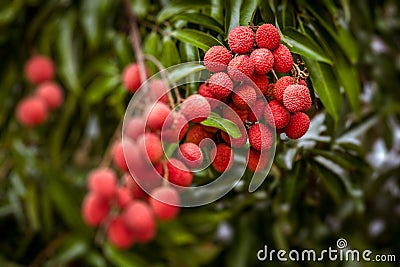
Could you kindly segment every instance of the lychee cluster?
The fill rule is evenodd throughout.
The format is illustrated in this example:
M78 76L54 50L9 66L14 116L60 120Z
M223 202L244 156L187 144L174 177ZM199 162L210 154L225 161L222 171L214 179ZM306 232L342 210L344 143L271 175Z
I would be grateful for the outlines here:
M129 92L134 93L139 89L142 84L141 80L140 71L140 67L138 63L132 63L128 65L127 65L123 71L122 76L121 78L124 86ZM145 77L148 78L150 74L150 72L145 66Z
M24 98L18 104L16 112L16 118L23 126L30 127L38 126L45 122L48 116L48 112L59 108L63 102L64 94L60 85L53 81L55 73L55 67L53 62L50 58L40 55L35 55L26 62L25 67L25 75L28 81L37 86L36 87L34 94Z

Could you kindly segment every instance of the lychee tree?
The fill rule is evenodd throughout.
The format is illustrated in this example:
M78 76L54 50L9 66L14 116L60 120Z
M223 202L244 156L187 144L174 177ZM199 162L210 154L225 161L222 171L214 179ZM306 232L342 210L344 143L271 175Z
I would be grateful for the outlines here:
M0 266L55 266L59 265L104 266L263 266L256 253L266 245L272 249L324 249L336 246L336 239L345 238L352 248L372 250L376 254L393 254L399 249L398 226L399 118L399 93L394 89L399 83L398 49L399 7L395 0L387 0L380 3L359 1L282 1L266 0L244 1L213 0L209 1L113 1L109 0L53 1L32 0L0 2L0 88L0 224L4 230L0 247ZM249 150L245 171L227 194L210 204L189 208L179 207L185 200L184 191L166 185L166 181L183 187L208 183L236 167L235 150L245 147ZM135 116L123 121L130 100L146 90L158 99L154 106L144 108L147 120ZM253 174L271 168L257 191L249 192ZM146 174L145 182L131 172L133 166L143 168ZM216 146L208 151L200 143L211 138ZM207 160L211 166L196 172ZM332 262L331 266L341 266L341 262ZM273 265L286 265L276 260ZM183 84L181 80L198 82ZM227 187L231 179L220 186Z

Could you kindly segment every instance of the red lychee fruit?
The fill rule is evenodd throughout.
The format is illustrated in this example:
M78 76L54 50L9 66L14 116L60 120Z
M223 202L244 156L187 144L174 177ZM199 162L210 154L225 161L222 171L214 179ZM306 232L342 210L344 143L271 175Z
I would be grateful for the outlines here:
M283 103L287 110L288 110L293 113L298 112L304 112L308 110L311 106L312 102L309 90L306 86L302 85L298 84L300 85L290 85L285 89L283 97Z
M187 166L190 168L196 168L200 167L203 161L203 154L199 146L193 143L184 143L180 145L179 150L179 157L185 164Z
M285 45L281 44L273 51L274 63L273 69L277 72L280 73L284 73L289 72L292 68L294 62L290 51Z
M206 98L198 94L193 94L184 100L181 106L181 113L189 120L196 123L199 123L204 120L207 119L211 112L211 108Z
M268 107L265 108L264 113L264 117L266 122L273 127L277 129L281 129L283 128L289 123L290 115L289 111L276 100L271 100L268 106Z
M227 144L221 143L211 150L211 158L213 159L212 164L215 170L221 173L225 171L225 170L229 170L233 164L234 158L234 154L232 150Z
M248 27L244 26L237 26L230 31L228 35L228 44L230 49L235 53L244 54L248 52L253 46L254 40L254 34L253 30Z
M114 142L111 153L113 161L116 167L122 171L127 171L128 169L128 167L125 158L123 149L123 145L121 140Z
M123 72L122 76L122 80L124 85L127 89L129 92L133 93L137 91L140 87L142 84L140 76L140 69L139 64L134 63L127 65ZM149 71L146 67L146 70L145 68L146 74L145 73L146 79L149 75Z
M97 226L101 224L107 216L110 210L110 204L108 199L105 199L98 194L94 192L90 192L84 199L82 205L82 216L84 220L88 225L93 226Z
M207 69L211 72L220 72L225 70L228 64L231 59L231 55L229 51L223 46L212 46L206 53L204 57L204 63Z
M53 110L58 108L61 106L64 97L63 92L61 88L57 83L53 82L46 82L39 85L36 90L35 95L42 99L46 105L49 110Z
M293 85L296 84L296 79L290 76L282 76L282 77L278 79L274 86L273 91L273 95L276 100L282 103L283 103L283 95L285 90L289 85ZM299 80L299 84L306 86L306 84L304 80Z
M157 100L166 104L168 104L168 97L167 93L168 91L168 87L165 81L164 80L156 79L152 79L149 83L149 88L156 100Z
M260 49L255 49L250 55L250 60L253 62L254 66L254 72L259 75L267 74L272 68L274 63L274 59L273 55L271 51L265 48L258 48Z
M44 102L41 98L37 97L27 97L20 102L17 107L16 112L16 117L19 122L24 126L31 127L39 125L43 123L47 119L48 113L46 106Z
M240 133L241 131L241 136L237 138L234 138L228 135L226 132L222 131L221 132L221 136L222 138L225 142L233 147L238 148L242 147L246 144L247 138L247 132L245 128L245 127L241 126L243 127L239 127Z
M232 96L232 100L235 106L240 109L248 109L248 108L253 106L256 100L256 93L253 87L247 84L242 84L234 90L234 92Z
M310 120L306 113L298 112L296 113L291 115L288 125L285 127L284 131L289 138L293 139L297 139L301 137L308 131L310 123Z
M272 51L278 47L280 43L280 35L278 30L274 25L270 24L264 24L260 26L259 26L256 32L256 40L258 47L262 48L266 48Z
M37 55L32 57L26 62L25 67L25 74L28 80L33 83L40 83L51 80L54 76L55 72L55 67L53 61L49 58L45 56L39 55Z
M132 245L134 242L134 236L133 232L129 229L121 216L117 216L111 220L107 228L107 237L110 242L115 246L120 249L125 249Z
M267 102L264 98L259 98L261 99L257 99L253 107L252 105L247 119L250 122L256 122L260 120L263 116L264 109Z
M227 105L229 106L225 106L222 111L222 117L231 121L238 125L238 126L243 125L243 124L247 119L249 113L249 109L240 109L235 106L232 102ZM237 119L239 118L240 120Z
M248 136L250 144L253 148L259 151L263 150L267 150L271 148L274 140L273 141L273 136L270 129L264 124L258 123L259 124L255 124L249 128L248 132Z
M185 116L178 112L172 111L166 119L162 129L161 135L162 141L171 143L178 142L183 139L183 138L188 130L189 125L187 120Z
M263 152L261 158L261 152L256 150L252 148L250 148L248 160L247 164L247 168L251 171L253 172L257 172L263 170L266 166L268 162L269 158L268 156L269 156L267 152Z
M137 183L135 179L129 174L125 174L123 177L124 186L129 189L130 192L133 198L138 199L143 198L147 195Z
M148 114L146 122L147 127L148 127L153 131L160 130L162 127L166 119L169 115L171 111L171 110L167 104L159 102L156 102L153 106L148 108L148 110L144 113Z
M89 190L96 193L102 197L106 199L111 199L114 195L116 190L117 184L117 178L115 173L112 169L108 168L99 168L90 172L87 179L87 186Z
M206 83L204 83L200 85L198 89L198 94L206 98L212 110L216 109L220 104L221 102L215 98L209 87Z
M126 207L132 200L132 196L131 191L128 187L124 186L126 187L118 187L116 191L115 198L117 205L122 209Z
M168 176L168 180L172 183L183 187L187 187L191 184L193 179L193 175L182 161L179 160L174 158L170 158L167 162Z
M125 136L132 140L136 140L140 135L144 134L146 129L145 127L146 123L145 123L144 119L138 117L134 117L127 121L125 128Z
M254 65L252 61L249 56L245 55L241 55L234 58L229 62L228 67L228 73L231 79L237 81L241 81L245 80L249 78L253 75L254 71Z
M178 215L179 209L180 199L179 195L177 191L171 187L159 187L151 192L151 197L149 201L151 207L155 216L159 219L163 221L168 221L174 219Z
M188 130L185 141L189 143L193 143L197 145L199 145L202 140L207 138L211 139L213 135L209 132L205 130L203 126L199 124L197 124Z
M147 157L145 156L146 154L148 158L152 164L156 164L162 159L163 155L163 149L160 137L153 133L145 133L145 134L139 137L137 142L138 148L138 152L141 153L142 157Z
M148 204L139 200L137 200L130 203L125 209L122 214L123 221L133 233L136 240L140 243L146 243L152 240L155 236L156 230L156 226L154 217L151 209Z
M257 95L257 98L261 97L268 92L268 87L269 83L268 78L266 75L261 75L253 74L250 78L255 84L257 86L260 92L259 93L257 89L256 91Z
M227 97L231 94L233 88L233 84L231 79L230 78L226 73L222 72L218 72L211 76L209 80L208 81L208 86L215 98L220 99Z

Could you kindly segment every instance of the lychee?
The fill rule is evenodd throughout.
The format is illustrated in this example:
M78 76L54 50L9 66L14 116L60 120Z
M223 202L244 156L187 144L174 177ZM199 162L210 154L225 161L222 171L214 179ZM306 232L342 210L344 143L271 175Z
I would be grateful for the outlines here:
M284 73L289 72L292 68L294 62L290 51L285 45L281 44L273 51L274 63L273 68L276 72L280 73Z
M280 102L283 103L283 96L284 92L287 87L287 86L296 84L296 80L293 77L289 76L283 76L277 80L274 86L273 93L275 99ZM299 84L306 86L306 84L304 80L299 80Z
M273 141L273 136L270 129L264 124L260 123L256 124L255 124L249 128L248 132L248 136L250 144L253 148L259 151L263 150L267 150L271 148L274 140Z
M220 99L227 97L231 94L233 88L233 84L231 79L230 78L226 73L222 72L218 72L218 73L213 74L208 81L208 85L211 91L215 98Z
M270 24L264 24L260 26L259 26L256 32L256 42L259 48L266 48L272 51L278 47L280 43L280 35L278 30L274 25Z
M306 113L298 112L296 113L291 115L288 125L285 127L284 131L289 138L293 139L297 139L301 137L308 131L310 123L310 120Z
M125 209L122 214L123 221L133 233L136 240L140 243L146 243L152 240L155 236L156 230L156 226L154 217L152 212L148 204L139 200L137 200L130 203Z
M96 193L106 199L112 199L110 198L114 196L116 190L117 184L117 178L115 173L112 169L104 167L105 168L99 168L94 170L89 173L87 180L87 186L89 190Z
M124 186L129 189L130 192L133 198L138 199L143 198L147 195L137 183L136 181L130 174L126 173L123 177Z
M134 236L133 232L129 229L121 216L117 216L111 220L107 228L107 237L109 241L119 249L123 249L127 248L133 244L134 240Z
M268 162L269 158L268 152L261 152L256 150L250 147L248 160L247 165L247 167L250 171L255 172L257 172L263 170L266 166Z
M142 157L146 157L146 154L152 164L155 164L159 162L163 156L163 149L160 137L153 133L145 133L139 137L137 142L138 148L138 152L141 153Z
M211 132L206 131L202 125L198 124L197 124L188 130L185 141L189 143L193 143L197 145L199 145L202 140L207 138L211 139L213 135Z
M267 76L265 75L261 75L253 74L250 78L258 88L260 92L259 93L257 89L256 91L257 95L257 98L261 97L265 94L267 94L268 90L269 81Z
M271 51L265 48L258 48L260 49L255 49L250 55L250 60L253 62L254 66L254 72L259 75L267 74L272 68L274 63L274 59L273 55Z
M122 209L126 207L132 200L132 196L130 188L126 187L118 187L116 191L115 198L117 205Z
M206 98L212 110L217 108L220 104L221 102L215 98L214 94L212 93L210 88L206 83L202 83L199 87L198 90L198 94Z
M204 63L207 69L211 72L218 72L223 71L227 68L226 67L231 59L231 55L229 51L223 46L212 46L206 53L204 57Z
M146 129L145 128L146 123L145 123L144 119L143 119L139 117L133 117L127 121L125 128L125 136L131 139L132 140L136 140L140 135L144 134Z
M233 164L234 159L234 155L232 150L227 144L221 143L211 150L211 158L213 159L212 164L215 170L221 173L225 171L225 170L229 170Z
M181 105L181 113L189 120L193 122L198 123L206 119L207 119L211 112L211 108L206 98L198 94L194 94L185 99Z
M278 129L282 129L283 128L289 123L290 115L289 111L277 101L273 99L265 109L264 114L265 121L270 125Z
M63 97L63 92L61 88L57 83L53 82L46 82L39 85L36 90L35 95L42 99L46 105L49 110L53 110L59 108L61 105L63 101L64 95Z
M17 107L16 114L17 119L22 125L30 127L36 126L42 124L47 118L48 112L46 106L44 102L41 98L37 97L28 97L19 102Z
M203 161L203 154L199 146L193 143L184 143L180 145L179 150L179 158L190 168L196 168L200 167Z
M245 55L241 55L234 58L229 62L228 67L228 73L231 79L237 81L243 81L250 78L253 75L254 71L254 65L252 61L249 56Z
M167 93L168 91L168 87L165 81L160 79L152 79L149 83L149 88L153 95L155 99L161 102L168 104L168 97Z
M311 106L312 102L310 95L309 89L306 86L298 84L299 85L290 85L285 89L283 97L283 103L287 110L288 110L293 113L296 112L304 112L308 110Z
M117 167L119 169L122 171L127 171L128 169L128 167L125 158L123 149L123 145L121 140L114 142L111 153L112 155L112 158L114 163Z
M171 111L171 110L167 104L161 102L157 102L152 106L150 107L144 112L148 114L146 122L147 127L148 127L153 131L160 130L162 127L166 119L169 115Z
M248 27L244 26L237 26L230 31L228 35L228 44L230 49L235 53L244 54L248 52L253 46L254 42L254 34L253 30Z
M162 128L161 137L163 142L170 142L168 143L179 142L183 138L187 131L189 126L186 118L182 113L173 111L168 115Z
M140 87L142 83L141 81L140 70L139 64L134 63L127 65L123 72L122 77L123 83L129 92L133 93L137 91ZM149 71L146 67L146 75L145 73L146 79L149 75Z
M45 56L39 55L37 55L32 57L26 62L25 67L25 74L28 80L33 83L40 83L51 80L54 76L55 72L55 67L53 61L49 58Z
M240 109L248 109L248 108L253 106L256 100L256 93L253 87L247 84L242 84L234 90L234 92L232 96L232 100L235 106Z
M261 99L257 99L254 105L250 107L250 108L247 120L250 122L256 122L260 120L263 116L264 109L267 102L264 98L259 98Z
M180 199L179 195L177 191L171 187L159 187L151 192L151 197L149 201L151 207L155 216L159 219L163 221L168 221L174 218L178 215L179 209Z
M249 109L240 109L235 106L234 103L230 102L229 104L228 102L228 106L225 106L222 111L222 117L231 121L238 125L238 126L243 125L243 124L247 119L249 113Z
M175 158L169 158L167 162L168 175L168 179L170 182L179 186L187 187L191 184L193 179L193 175L186 166L183 162Z
M110 205L109 200L102 197L98 194L94 192L90 192L84 199L82 205L82 216L84 220L88 225L93 226L97 226L101 224L107 216L110 210Z

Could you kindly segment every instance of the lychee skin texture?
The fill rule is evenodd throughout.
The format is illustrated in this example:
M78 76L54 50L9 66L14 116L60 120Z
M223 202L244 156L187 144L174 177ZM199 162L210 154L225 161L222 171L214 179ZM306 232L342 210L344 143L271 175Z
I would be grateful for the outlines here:
M89 190L96 193L102 197L106 199L111 199L114 195L116 191L117 185L117 178L115 173L112 169L108 168L99 168L90 172L87 179L87 186Z
M173 219L178 215L179 211L180 198L176 190L170 187L159 187L151 192L151 196L152 196L149 200L150 205L156 218L157 218L163 221L169 221ZM170 202L172 204L166 204Z
M231 55L229 51L223 46L212 46L206 53L204 57L204 63L207 69L211 72L220 72L225 70L228 64L231 59Z
M171 110L167 104L159 102L156 102L153 106L149 108L148 114L146 122L147 127L148 127L153 131L160 130L162 127L166 119L169 115L171 111Z
M196 123L199 123L204 120L207 119L211 112L211 107L206 98L198 94L193 94L184 100L181 106L181 113L189 120Z
M137 142L138 146L139 146L138 149L139 153L142 153L142 157L146 157L146 154L152 164L156 164L160 161L163 156L163 149L160 137L153 133L146 133L140 137L139 138Z
M57 83L53 82L46 82L41 84L40 84L36 90L35 95L42 99L46 105L49 110L53 110L59 108L63 102L64 97L63 92L61 88Z
M203 154L199 146L193 143L184 143L180 145L180 159L190 168L196 168L200 167L203 161Z
M257 95L253 87L247 84L242 84L234 90L234 92L232 96L232 100L235 106L240 109L246 109L253 106L256 100Z
M288 48L285 45L281 44L273 51L274 61L273 69L277 72L280 73L285 73L289 72L292 68L294 62L291 53Z
M255 149L259 151L263 150L267 150L271 148L273 143L273 136L270 129L265 125L260 123L256 124L255 124L249 128L248 133L249 141L251 146Z
M122 171L127 171L128 169L124 154L122 141L116 141L113 145L112 150L111 152L113 161L117 168L121 170Z
M197 124L188 130L186 137L186 142L195 143L193 144L199 145L202 140L207 138L211 139L212 137L212 133L205 131L201 124Z
M124 132L126 137L130 138L132 140L136 140L140 135L144 134L145 130L145 122L142 118L136 117L134 117L128 121L125 127L125 131Z
M124 222L133 233L136 240L140 243L146 243L150 241L155 237L156 229L155 219L150 207L145 202L136 200L130 203L122 213L122 217Z
M173 111L169 114L165 121L164 126L163 124L161 135L162 141L171 143L176 142L178 142L183 139L184 136L188 130L189 124L188 126L188 122L186 118L182 113Z
M200 85L198 89L198 94L206 98L208 102L210 105L211 109L213 109L217 108L220 103L220 101L216 99L214 95L209 87L206 83L204 83Z
M228 73L232 80L238 81L242 81L252 76L254 72L254 65L252 61L249 56L245 55L241 55L234 58L229 62L228 67Z
M244 54L248 52L253 46L254 42L254 32L249 27L243 26L237 26L230 31L228 35L228 44L230 49L235 53Z
M302 85L290 85L285 89L283 97L283 103L287 110L288 110L293 113L298 112L304 112L308 110L311 106L312 102L309 90L306 86Z
M259 75L266 74L272 69L274 63L274 59L273 55L271 51L265 48L261 48L254 50L250 55L250 60L253 62L254 66L254 72Z
M290 76L284 76L277 80L277 81L274 86L273 93L275 99L280 102L283 103L283 95L285 90L289 85L293 85L297 83L296 82L294 78ZM306 86L306 82L303 80L299 80L299 84Z
M223 118L230 120L239 126L243 125L244 122L246 122L249 112L249 110L248 108L244 109L241 109L237 108L232 102L223 108L222 113Z
M258 172L264 169L268 163L269 157L268 153L262 153L262 158L261 156L261 152L251 148L249 152L248 162L247 163L247 167L250 171L254 172Z
M152 79L149 83L149 88L156 100L157 100L166 104L168 104L168 98L167 94L168 88L166 83L165 82L165 81L158 79Z
M133 93L137 91L140 87L141 86L140 69L139 64L133 63L125 67L122 76L122 80L124 85L127 89L129 92ZM149 72L147 68L146 71L146 75L145 73L146 79L149 75Z
M193 179L193 175L182 161L179 160L174 158L170 158L167 162L168 176L168 180L172 183L183 187L187 187L191 184Z
M118 216L111 220L111 221L108 226L107 231L107 237L110 242L115 246L120 249L125 249L131 246L134 242L134 235L127 226L121 216Z
M259 98L261 99L257 99L254 105L255 106L252 106L248 116L247 120L251 122L256 122L260 120L263 116L264 110L267 102L265 99Z
M253 74L250 78L258 88L260 92L259 93L257 89L256 91L257 95L257 98L259 98L266 94L268 92L268 88L269 82L268 77L265 75L261 75Z
M47 119L48 113L46 106L43 100L37 97L27 97L20 102L17 107L16 113L16 117L19 122L24 126L31 127L37 126L43 123Z
M234 159L234 155L232 150L227 144L221 143L220 143L212 150L211 151L211 158L213 158L212 164L215 170L221 173L225 171L225 170L229 170L233 164Z
M290 115L289 111L276 100L271 100L268 106L268 107L265 108L264 113L264 117L267 123L277 129L281 129L283 128L289 123Z
M94 227L100 225L104 220L107 216L110 210L110 204L108 199L106 199L102 198L99 194L92 192L90 192L84 199L82 205L82 216L85 222L89 225Z
M228 75L226 73L222 72L218 72L211 76L208 82L208 87L209 85L210 90L215 97L215 98L220 99L224 98L229 96L232 91L233 87L233 85L232 81Z
M270 50L274 50L275 49L279 46L280 42L280 35L278 30L274 25L270 24L264 24L260 26L259 27L256 32L256 36L255 36L258 47L262 48L266 48Z
M33 83L40 83L45 82L50 80L54 77L55 71L55 67L53 61L49 58L45 56L43 56L38 55L32 57L26 62L25 67L25 74L28 80Z
M310 120L306 113L301 112L297 112L297 113L291 115L288 125L285 127L284 131L289 138L293 139L297 139L303 136L308 130L310 125Z

